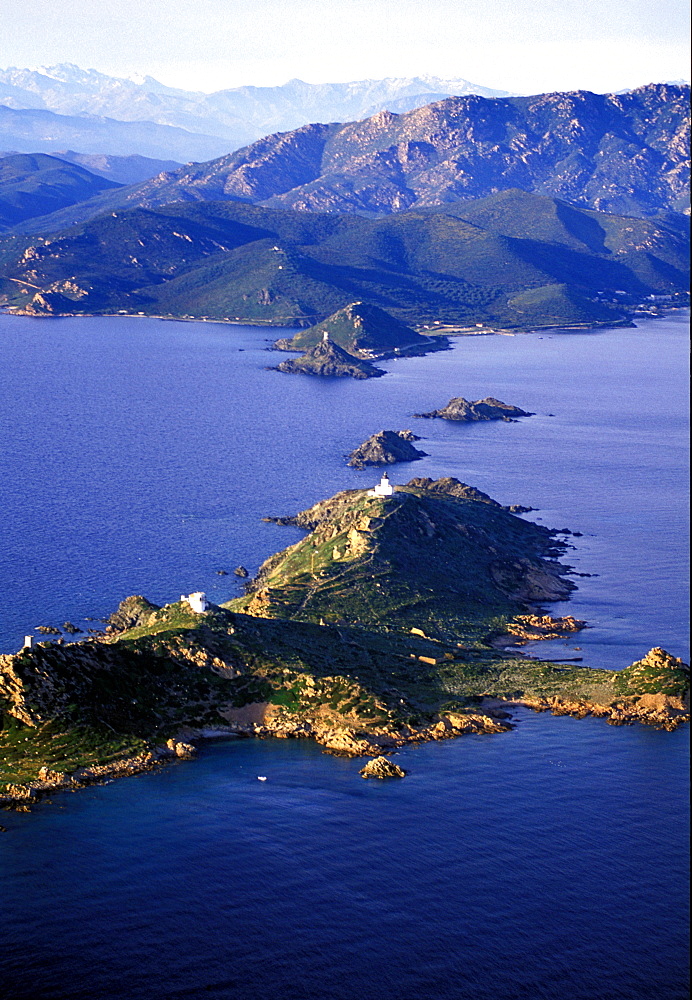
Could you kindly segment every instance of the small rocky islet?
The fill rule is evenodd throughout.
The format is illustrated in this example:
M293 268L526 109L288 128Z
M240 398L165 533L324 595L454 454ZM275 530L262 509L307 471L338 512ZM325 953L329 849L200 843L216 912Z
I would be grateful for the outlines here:
M417 418L441 418L446 420L470 422L474 421L499 420L510 422L522 417L527 417L535 415L516 406L505 403L493 397L488 397L475 401L469 401L462 397L453 397L444 407L427 412L412 414Z
M421 438L408 429L399 431L384 430L374 434L350 453L348 457L348 465L357 469L361 470L369 466L378 466L413 461L427 457L427 453L414 447L412 442Z
M196 593L161 608L139 596L127 598L110 618L106 634L65 645L45 640L0 658L0 697L5 721L0 736L0 803L26 811L41 796L156 767L170 759L190 757L200 738L235 736L314 739L329 753L377 758L404 745L474 734L505 733L511 726L509 709L516 703L559 714L600 716L615 726L638 721L669 730L688 720L689 668L659 647L628 668L615 672L524 658L516 650L498 649L496 642L573 633L585 623L538 614L536 604L568 598L574 587L558 558L566 546L557 532L515 516L487 495L453 479L432 481L421 477L382 496L371 490L345 490L294 516L274 520L306 528L306 537L266 560L244 595L217 607Z

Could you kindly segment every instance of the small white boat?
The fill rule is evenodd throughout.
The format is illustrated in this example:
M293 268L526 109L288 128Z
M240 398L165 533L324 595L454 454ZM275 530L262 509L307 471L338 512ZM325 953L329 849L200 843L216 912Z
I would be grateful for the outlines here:
M262 782L267 781L267 777L265 776L258 776L257 780Z

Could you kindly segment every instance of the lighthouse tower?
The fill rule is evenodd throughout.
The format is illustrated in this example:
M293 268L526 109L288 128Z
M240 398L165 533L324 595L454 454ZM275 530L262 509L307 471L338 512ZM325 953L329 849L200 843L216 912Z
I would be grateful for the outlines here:
M388 476L387 472L384 472L380 481L371 492L371 496L385 497L393 495L394 490Z

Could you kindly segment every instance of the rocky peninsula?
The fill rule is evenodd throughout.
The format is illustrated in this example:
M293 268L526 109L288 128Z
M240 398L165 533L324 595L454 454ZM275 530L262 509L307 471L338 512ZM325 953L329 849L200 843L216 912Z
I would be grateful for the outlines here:
M351 303L320 322L298 333L291 339L282 338L275 342L275 349L292 351L309 349L317 346L325 337L353 356L364 360L423 354L433 351L448 348L448 338L423 336L378 306L367 302L358 301Z
M25 810L39 797L155 767L169 760L191 756L199 739L235 736L314 739L332 754L379 757L410 743L508 731L513 704L561 714L595 714L616 725L637 721L671 729L687 720L689 668L660 648L619 673L533 660L495 646L498 636L517 639L517 628L566 633L584 623L536 615L536 603L566 599L574 587L557 557L565 549L556 532L520 519L486 495L454 480L420 480L396 488L392 496L380 497L367 490L346 490L284 521L305 527L306 537L266 561L242 598L195 610L197 594L160 608L142 597L129 597L111 617L106 634L63 645L47 640L0 658L0 697L4 722L0 737L0 803Z
M469 421L502 420L508 422L513 421L520 417L527 417L535 414L491 397L475 401L469 401L462 397L454 397L442 408L428 412L412 414L418 418L439 418L456 421Z
M376 466L413 461L427 457L427 453L414 447L412 443L421 439L409 430L395 431L384 430L374 434L348 455L348 465L361 470L369 466Z

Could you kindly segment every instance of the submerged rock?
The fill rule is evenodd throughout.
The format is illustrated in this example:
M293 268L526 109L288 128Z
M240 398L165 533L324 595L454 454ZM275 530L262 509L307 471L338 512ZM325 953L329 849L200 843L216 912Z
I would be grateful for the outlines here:
M481 400L469 401L462 397L453 397L445 407L428 412L413 414L419 418L433 418L438 417L449 420L462 421L503 420L508 422L520 417L526 417L534 414L491 397L487 397Z
M421 439L409 430L399 431L388 431L384 430L375 434L348 455L348 465L360 469L370 466L417 460L427 456L427 453L415 448L410 442Z
M358 773L364 778L374 778L403 777L406 775L406 771L383 756L379 756L370 760Z
M299 358L285 361L276 366L275 370L287 373L299 373L320 376L343 377L350 377L358 379L365 379L385 375L386 372L363 360L356 358L330 340L322 340Z

